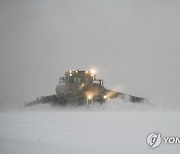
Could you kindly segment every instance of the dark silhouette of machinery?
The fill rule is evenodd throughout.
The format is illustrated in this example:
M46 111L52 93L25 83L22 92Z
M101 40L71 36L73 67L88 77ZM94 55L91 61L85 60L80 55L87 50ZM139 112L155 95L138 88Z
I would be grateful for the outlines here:
M142 102L147 99L125 94L120 92L113 91L105 88L103 85L103 80L99 79L96 79L96 76L94 71L79 71L81 70L72 71L70 70L65 73L64 77L60 77L59 79L59 83L56 87L56 94L54 95L47 96L43 96L32 102L25 104L25 106L29 106L39 104L63 105L71 104L75 104L80 105L87 104L95 102L104 103L107 99L111 99L119 97L122 99L125 99L131 102L138 103Z

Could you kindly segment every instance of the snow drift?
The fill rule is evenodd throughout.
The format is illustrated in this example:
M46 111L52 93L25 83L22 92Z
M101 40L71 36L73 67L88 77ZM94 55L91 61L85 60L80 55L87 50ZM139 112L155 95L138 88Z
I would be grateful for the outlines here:
M11 153L16 154L32 154L30 153L39 154L53 153L74 154L97 154L101 153L106 154L112 153L116 154L123 153L167 153L179 153L179 145L162 145L153 151L149 149L146 143L146 138L149 133L154 131L158 131L166 135L174 135L178 136L180 127L179 122L179 113L174 110L179 110L179 106L174 103L166 103L162 100L155 99L151 102L147 102L142 104L135 104L116 99L117 100L109 101L102 105L95 103L88 106L69 106L53 108L48 105L39 105L26 108L16 106L13 110L5 110L9 112L0 112L0 153L7 154ZM164 111L168 110L168 112Z

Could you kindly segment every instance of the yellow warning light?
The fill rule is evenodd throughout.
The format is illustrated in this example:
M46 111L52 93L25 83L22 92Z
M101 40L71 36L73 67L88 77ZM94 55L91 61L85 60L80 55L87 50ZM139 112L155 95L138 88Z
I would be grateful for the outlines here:
M92 75L95 75L96 71L97 70L93 69L90 71Z

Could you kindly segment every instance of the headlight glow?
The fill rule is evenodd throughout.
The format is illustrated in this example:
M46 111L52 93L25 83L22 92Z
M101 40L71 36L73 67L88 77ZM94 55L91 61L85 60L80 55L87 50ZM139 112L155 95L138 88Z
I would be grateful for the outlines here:
M89 100L92 99L92 95L88 95L87 97Z
M95 69L93 69L90 71L92 75L95 75L96 72Z

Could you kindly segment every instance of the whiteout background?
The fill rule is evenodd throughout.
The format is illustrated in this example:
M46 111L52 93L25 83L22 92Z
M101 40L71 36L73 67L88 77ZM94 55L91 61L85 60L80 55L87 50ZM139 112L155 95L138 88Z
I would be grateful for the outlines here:
M23 153L28 152L47 153L52 151L66 153L109 153L111 152L118 153L122 151L133 152L148 152L145 141L146 135L150 132L156 130L162 131L165 135L170 135L179 136L178 131L180 126L177 119L179 115L180 67L180 48L179 44L180 36L180 1L173 0L143 1L124 0L112 1L101 0L93 1L85 1L31 0L0 0L0 112L0 153ZM73 69L88 69L90 68L97 68L97 77L105 79L105 86L110 89L114 89L125 93L148 98L153 105L133 105L128 103L124 104L121 100L112 101L108 104L102 106L94 105L89 108L84 107L76 108L52 109L48 106L39 106L26 110L22 108L24 101L28 102L40 96L45 95L54 94L55 87L58 81L58 77L63 75L66 70ZM158 150L177 153L179 150L179 146L163 146Z

